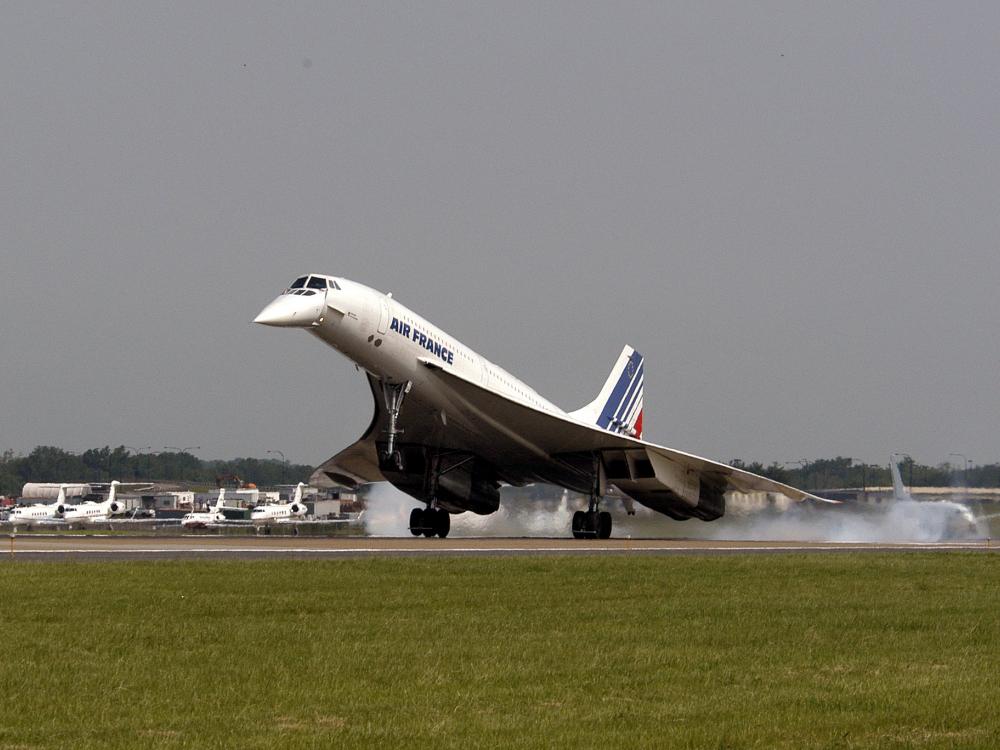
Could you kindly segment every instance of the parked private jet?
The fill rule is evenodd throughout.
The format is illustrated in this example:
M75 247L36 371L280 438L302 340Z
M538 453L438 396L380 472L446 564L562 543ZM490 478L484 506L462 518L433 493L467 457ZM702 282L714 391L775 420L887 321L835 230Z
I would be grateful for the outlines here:
M224 523L226 520L223 510L225 506L225 496L226 488L220 488L218 497L214 505L207 512L194 512L186 514L182 519L181 526L187 528L204 528L212 524L217 524Z
M375 414L364 436L317 468L310 480L311 486L354 486L386 480L424 504L410 512L410 531L415 535L446 537L450 528L450 514L471 511L485 516L498 510L501 484L549 483L589 496L588 510L575 513L571 529L575 537L610 537L613 519L599 505L611 486L640 504L679 520L695 517L709 522L724 515L726 491L779 493L796 500L823 498L722 463L643 441L644 357L626 345L595 401L576 411L567 412L388 295L343 278L313 274L300 276L254 319L262 325L305 329L364 369L375 400Z
M71 507L66 500L66 484L60 484L58 496L54 503L39 503L25 507L12 509L7 521L14 525L27 525L43 523L62 523L66 513Z
M112 516L122 514L125 510L124 504L116 499L116 492L120 482L116 480L111 482L108 498L102 502L88 501L79 505L71 506L65 512L64 519L68 524L79 523L95 523L108 522Z
M303 519L308 511L302 499L305 483L299 482L295 490L293 498L287 503L276 503L258 506L251 511L251 522L258 525L276 523L288 523Z

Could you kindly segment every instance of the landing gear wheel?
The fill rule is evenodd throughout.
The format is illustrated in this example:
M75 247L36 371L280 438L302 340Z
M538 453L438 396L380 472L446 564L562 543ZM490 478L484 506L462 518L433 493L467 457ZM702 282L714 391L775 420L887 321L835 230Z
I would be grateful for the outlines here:
M447 511L440 509L436 510L435 529L437 536L442 539L446 538L450 530L450 515Z
M425 520L425 511L421 508L415 508L411 511L409 523L409 529L412 535L417 537L422 534Z
M575 539L581 539L586 537L584 531L586 524L586 518L587 514L582 510L578 510L573 514L572 521L572 534Z
M606 511L604 511L597 514L597 538L602 539L606 539L610 538L612 529L612 519L610 513Z

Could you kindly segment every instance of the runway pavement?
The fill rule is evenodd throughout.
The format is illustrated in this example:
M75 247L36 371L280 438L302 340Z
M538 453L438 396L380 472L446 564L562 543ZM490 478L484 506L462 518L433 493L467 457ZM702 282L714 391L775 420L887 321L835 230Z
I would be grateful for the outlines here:
M173 537L127 537L95 534L80 536L26 534L2 540L2 560L119 560L164 559L360 558L374 556L598 555L602 554L687 555L828 553L891 551L938 551L969 550L992 552L998 548L986 541L921 544L884 544L862 543L719 541L663 539L578 540L558 538L464 538L444 539L366 537L362 538L228 537L193 535Z

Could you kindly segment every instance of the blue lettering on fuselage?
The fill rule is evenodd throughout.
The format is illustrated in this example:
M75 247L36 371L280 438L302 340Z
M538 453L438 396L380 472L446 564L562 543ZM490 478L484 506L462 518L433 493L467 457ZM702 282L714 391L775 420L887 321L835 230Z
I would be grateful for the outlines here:
M416 343L420 346L449 364L454 364L454 353L444 346L439 342L435 341L424 333L415 328L411 328L410 324L399 321L395 316L390 323L390 330Z

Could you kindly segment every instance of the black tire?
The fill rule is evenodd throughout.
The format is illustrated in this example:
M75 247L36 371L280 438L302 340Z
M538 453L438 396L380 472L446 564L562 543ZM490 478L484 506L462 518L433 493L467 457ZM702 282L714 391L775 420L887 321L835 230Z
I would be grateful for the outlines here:
M423 513L423 524L422 533L426 538L430 538L436 535L436 530L438 522L438 510L433 508L426 508Z
M423 532L425 520L425 513L424 509L418 507L411 511L409 523L409 530L413 536L420 536Z
M572 534L574 538L579 539L583 538L583 531L586 521L586 512L579 510L573 514L572 521Z
M436 512L435 529L437 536L442 539L446 538L450 531L450 514L446 511L439 508Z
M609 539L611 535L613 522L610 513L606 511L598 513L597 536L600 539Z

